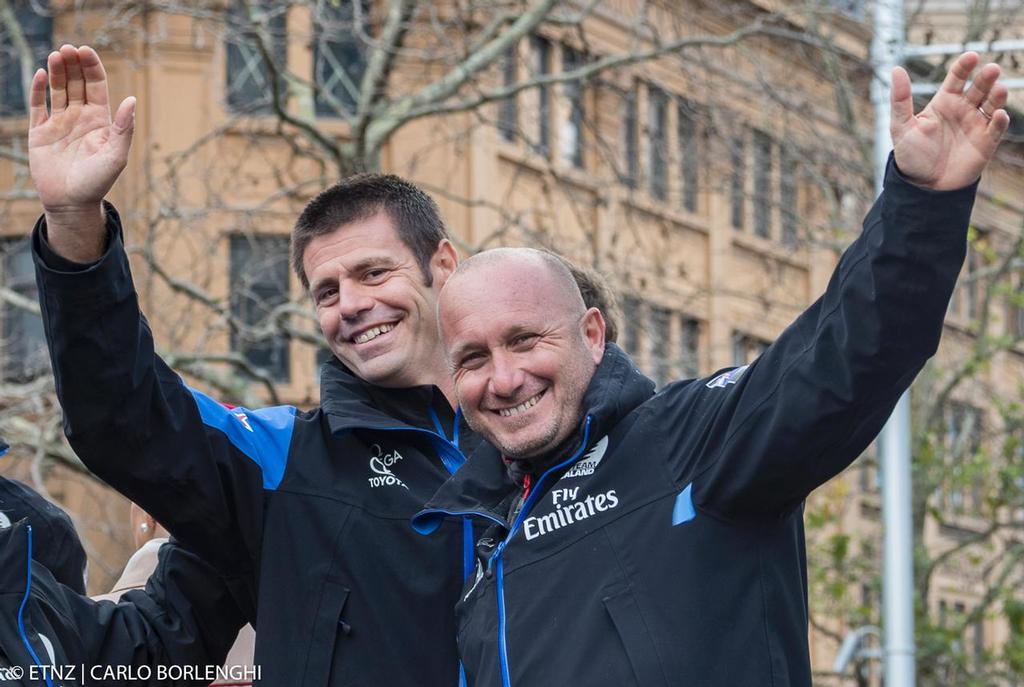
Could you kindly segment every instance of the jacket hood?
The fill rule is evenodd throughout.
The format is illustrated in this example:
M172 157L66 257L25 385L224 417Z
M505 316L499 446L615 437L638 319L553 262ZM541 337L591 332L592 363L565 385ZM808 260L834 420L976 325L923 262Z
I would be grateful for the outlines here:
M603 357L584 395L578 427L571 440L551 454L539 457L534 463L533 472L544 473L567 459L574 453L581 456L602 438L626 415L654 395L655 384L638 370L631 358L614 343L607 343ZM440 488L421 511L412 520L413 528L426 535L437 529L444 517L452 515L477 514L507 525L499 506L511 491L517 488L498 450L488 443L482 441L463 467ZM583 431L589 417L589 431ZM571 465L566 464L561 469L564 473ZM585 445L580 446L585 435Z

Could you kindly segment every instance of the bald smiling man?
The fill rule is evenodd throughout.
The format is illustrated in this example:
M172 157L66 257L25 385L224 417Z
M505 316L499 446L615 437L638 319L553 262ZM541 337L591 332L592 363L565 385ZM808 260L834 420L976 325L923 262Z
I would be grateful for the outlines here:
M478 687L674 685L727 687L811 685L802 506L809 493L851 463L876 435L901 394L937 347L946 307L964 257L967 228L978 179L1008 125L998 67L988 64L964 91L978 56L970 52L957 59L940 91L921 114L914 117L906 72L893 74L893 152L883 193L865 220L863 233L844 254L825 293L752 364L703 379L674 382L658 393L619 347L605 343L603 318L597 309L586 309L564 265L549 255L527 249L498 249L470 258L450 277L439 298L439 324L454 378L455 394L469 425L486 440L413 521L419 531L430 534L446 516L472 516L489 527L476 543L476 572L468 579L457 609L459 648L470 683Z

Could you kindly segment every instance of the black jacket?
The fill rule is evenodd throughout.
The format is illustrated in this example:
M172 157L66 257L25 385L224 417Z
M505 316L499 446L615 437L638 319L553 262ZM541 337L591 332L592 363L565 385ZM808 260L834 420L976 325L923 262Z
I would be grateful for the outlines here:
M843 256L824 296L811 306L753 364L704 379L675 382L658 394L621 350L609 344L584 399L585 418L580 445L551 462L512 524L505 521L511 494L519 493L494 449L484 444L413 522L427 533L447 514L471 514L492 525L492 532L478 543L479 567L458 608L460 649L470 682L476 687L677 685L729 687L810 685L806 564L801 504L807 495L854 460L881 428L899 396L937 348L947 303L963 260L974 188L942 194L915 188L891 169L885 191L866 219L863 232Z
M207 679L188 679L185 672L159 670L171 666L191 666L197 671L221 665L239 628L245 624L237 605L224 586L214 583L217 574L203 561L172 543L160 548L159 565L144 590L130 590L117 602L92 600L57 582L46 568L28 556L41 542L33 528L24 520L0 531L0 684L75 687L79 685L206 685Z
M70 516L60 508L26 485L12 479L0 476L0 529L25 518L33 527L37 544L33 550L33 557L51 572L58 581L81 594L85 594L86 554Z
M391 391L366 384L335 362L322 372L321 407L307 412L288 407L230 410L189 387L155 355L149 326L139 311L116 212L108 206L109 249L102 259L89 267L72 266L50 252L42 238L42 221L33 238L42 311L67 435L76 452L91 470L150 513L186 546L220 569L239 598L247 599L246 615L257 630L255 661L266 685L366 685L454 687L460 683L453 611L467 570L472 570L473 531L469 522L448 522L437 539L420 538L409 526L409 519L464 460L459 444L473 439L434 386Z

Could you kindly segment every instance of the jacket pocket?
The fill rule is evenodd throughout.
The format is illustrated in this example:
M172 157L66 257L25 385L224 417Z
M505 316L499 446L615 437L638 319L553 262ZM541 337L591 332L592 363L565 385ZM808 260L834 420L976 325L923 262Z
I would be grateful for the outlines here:
M341 616L350 592L348 588L334 581L325 580L319 604L315 613L304 678L301 684L306 687L323 687L329 684L336 645L339 633L348 634L349 628Z
M621 640L637 683L642 687L654 687L667 684L662 667L645 622L631 590L628 589L603 598L603 602Z

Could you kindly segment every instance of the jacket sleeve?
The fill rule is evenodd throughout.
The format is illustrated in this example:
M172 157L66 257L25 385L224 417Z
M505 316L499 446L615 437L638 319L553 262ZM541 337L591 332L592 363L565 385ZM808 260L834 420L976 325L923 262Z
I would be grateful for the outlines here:
M124 247L120 219L112 206L107 205L108 248L102 259L90 265L74 265L54 254L45 243L45 219L38 222L32 240L43 321L60 403L64 412L64 430L74 450L90 470L147 511L185 545L230 577L254 572L258 558L264 491L276 488L284 471L296 409L284 406L253 411L242 408L229 409L189 387L155 354L151 329L140 311Z
M131 590L117 602L92 600L55 581L47 568L32 560L31 577L26 578L26 550L19 540L27 537L27 527L22 523L0 534L0 559L5 570L0 592L0 611L6 615L0 625L3 648L10 662L21 666L27 678L32 666L56 666L81 678L72 684L205 685L209 680L195 679L197 671L222 665L231 645L245 619L238 604L212 567L174 543L164 545L159 552L159 563L145 590ZM196 667L192 673L159 670L170 666ZM117 668L130 669L133 680L117 679Z
M698 418L702 458L692 481L695 505L728 518L780 517L793 511L810 492L849 465L879 432L901 394L938 347L947 305L966 253L966 236L976 186L945 193L918 188L900 176L891 157L884 190L864 221L863 232L841 258L824 295L795 320L753 364L692 385L688 396L695 405L686 419Z

